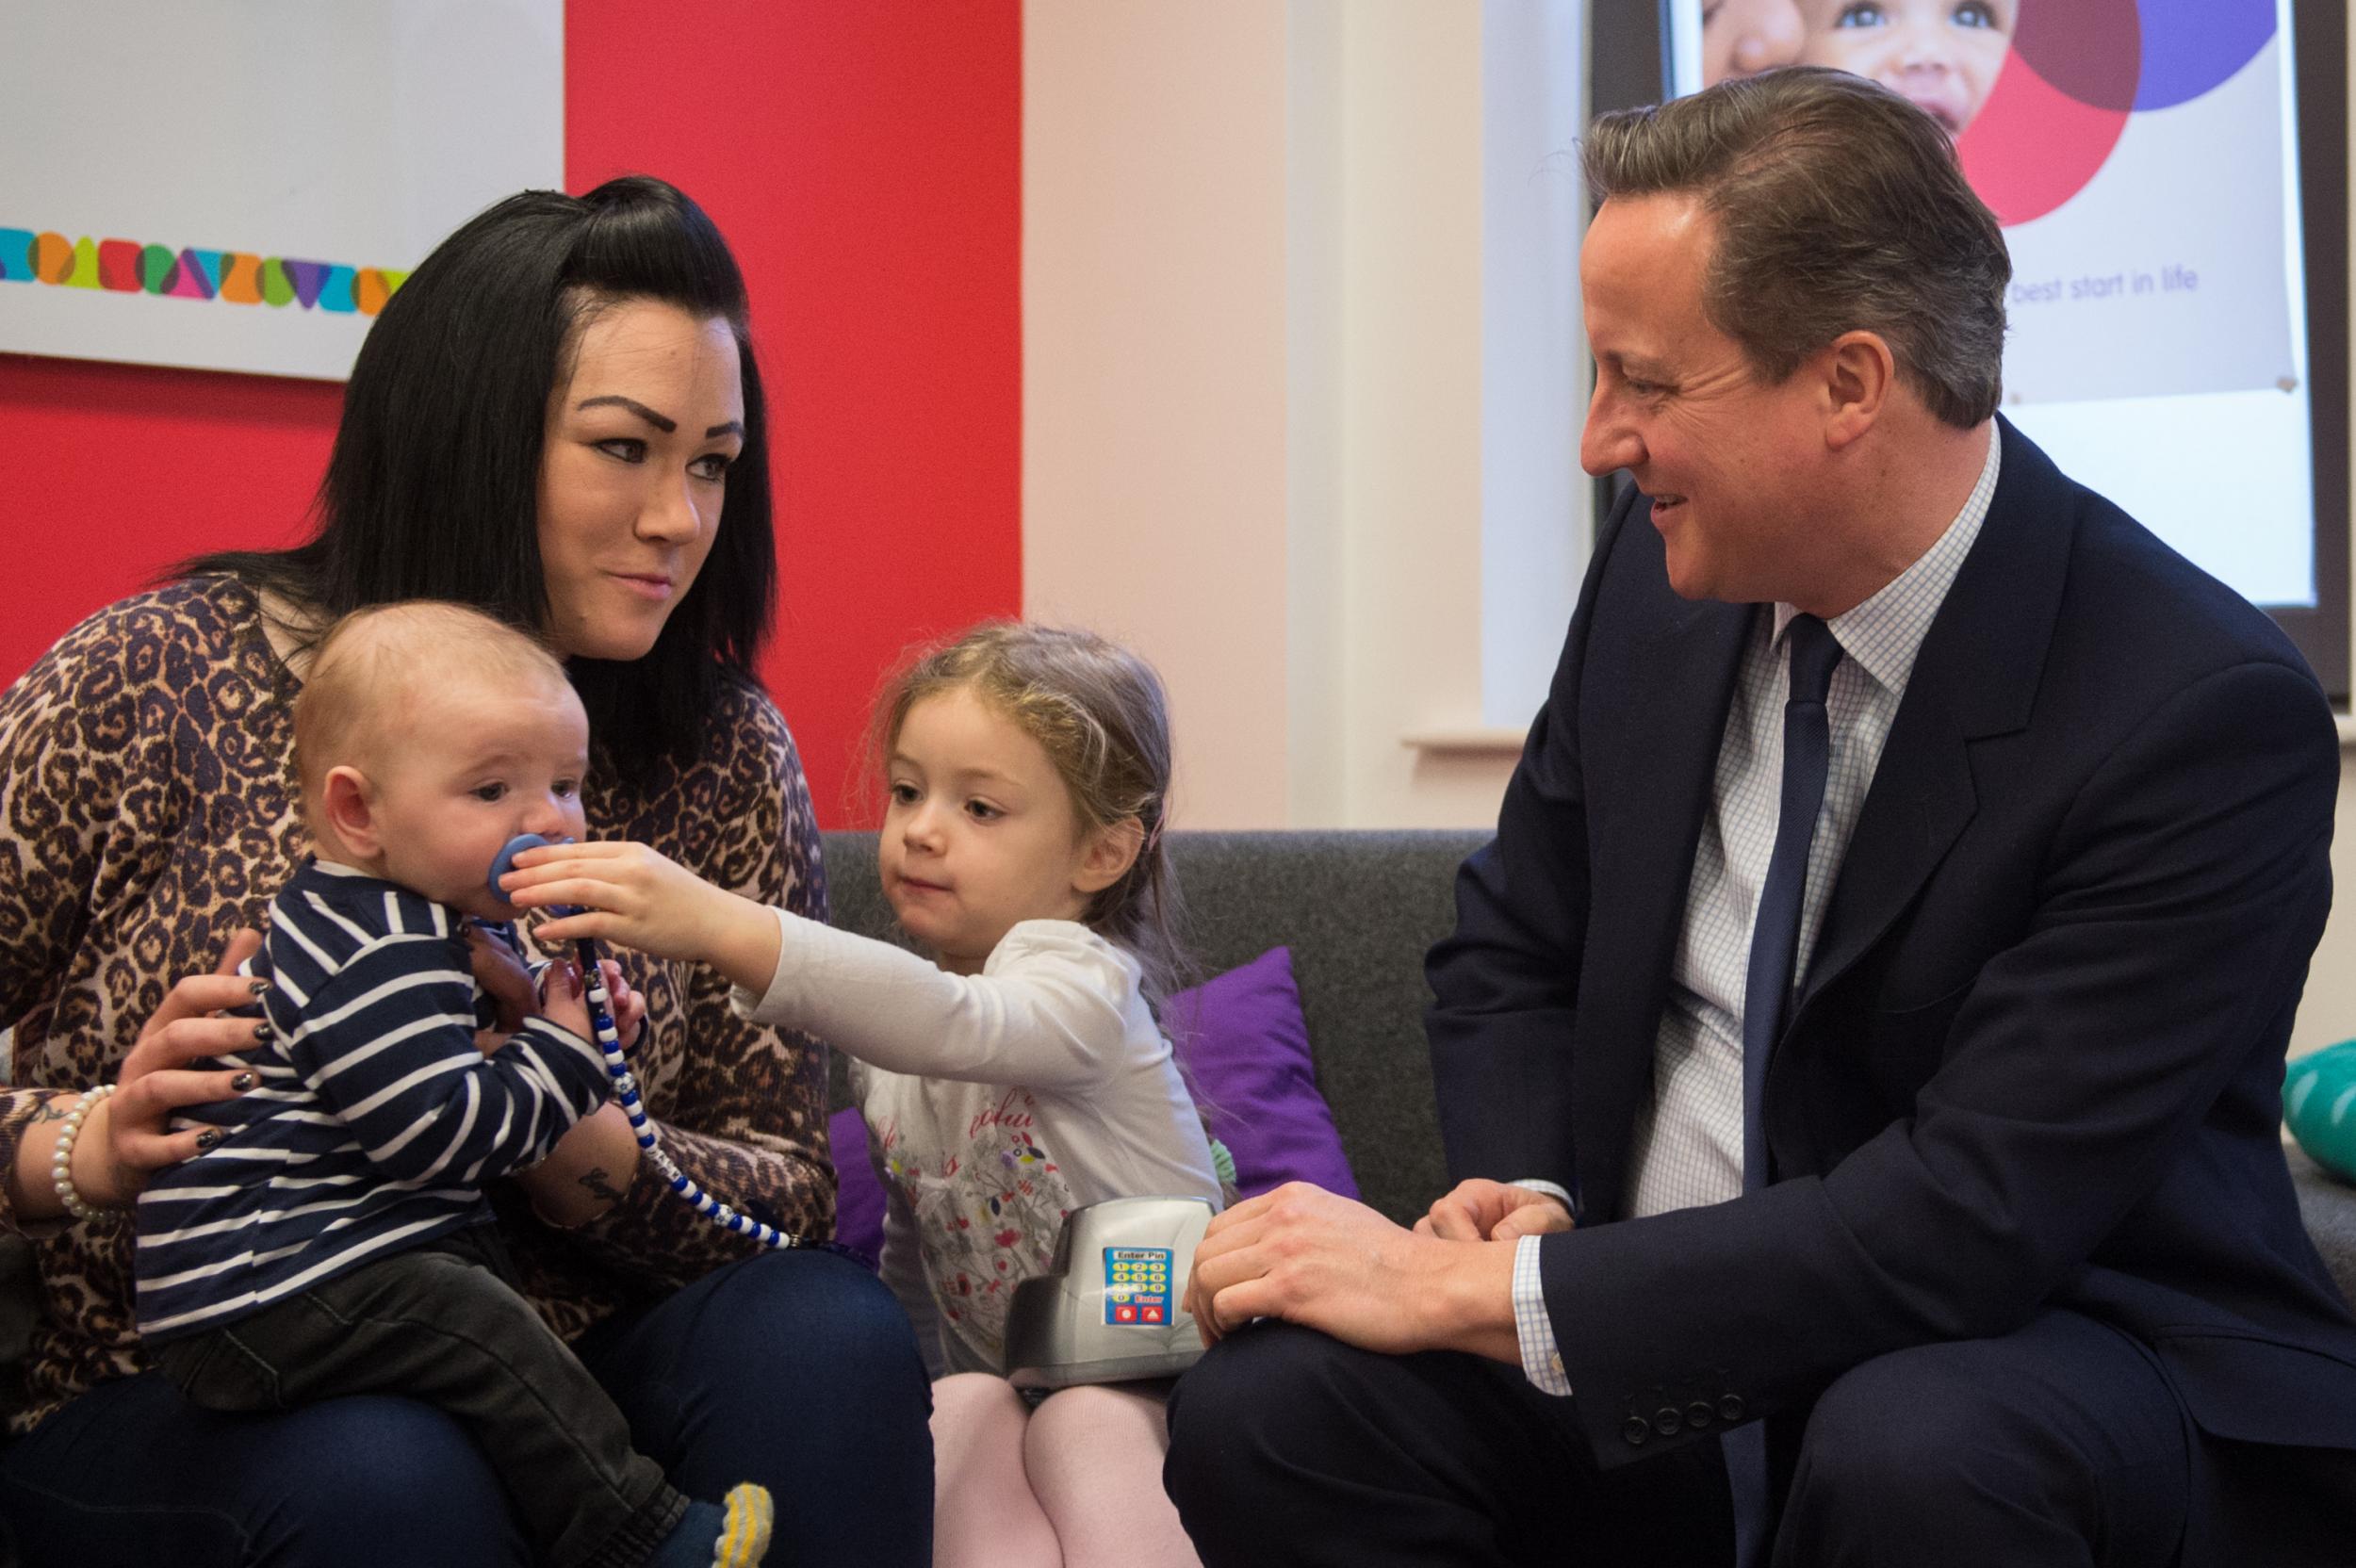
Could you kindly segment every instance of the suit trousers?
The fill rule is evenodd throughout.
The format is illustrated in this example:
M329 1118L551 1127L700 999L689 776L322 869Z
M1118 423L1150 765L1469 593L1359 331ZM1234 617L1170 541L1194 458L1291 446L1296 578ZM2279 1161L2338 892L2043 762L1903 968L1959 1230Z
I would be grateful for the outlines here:
M1726 1568L1733 1552L1733 1521L1716 1441L1690 1444L1655 1461L1599 1471L1570 1400L1539 1393L1517 1367L1448 1351L1393 1358L1347 1347L1317 1331L1269 1320L1230 1335L1179 1380L1169 1406L1171 1443L1164 1480L1206 1568L1288 1565L1580 1564L1580 1568Z
M2326 1562L2346 1550L2347 1455L2221 1443L2200 1435L2148 1348L2080 1315L2050 1310L2005 1337L1927 1345L1872 1360L1835 1381L1811 1409L1775 1423L1789 1483L1776 1541L1775 1568L2097 1564L2103 1568L2220 1568L2231 1561ZM1207 1568L1232 1564L1727 1564L1732 1557L1731 1516L1716 1442L1706 1439L1600 1471L1570 1401L1537 1393L1515 1367L1449 1352L1385 1358L1290 1325L1263 1323L1223 1341L1180 1381L1171 1402L1167 1485ZM2233 1471L2276 1480L2263 1509L2238 1508L2230 1536L2187 1541L2188 1495L2198 1479Z

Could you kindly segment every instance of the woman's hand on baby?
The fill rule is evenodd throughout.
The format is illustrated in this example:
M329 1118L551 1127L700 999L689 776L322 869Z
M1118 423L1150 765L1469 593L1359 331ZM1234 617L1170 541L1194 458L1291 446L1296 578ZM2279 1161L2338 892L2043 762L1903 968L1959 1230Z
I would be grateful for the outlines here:
M609 841L537 847L518 856L500 886L515 906L582 906L581 912L543 923L534 933L542 942L571 941L584 937L611 940L653 956L710 963L733 982L755 990L764 989L777 966L777 917L765 906L714 886L642 843Z
M117 1074L117 1093L96 1104L74 1149L74 1183L84 1199L99 1208L128 1206L154 1171L202 1152L210 1129L169 1130L171 1114L183 1107L234 1099L254 1086L252 1074L237 1069L194 1069L189 1063L253 1050L263 1025L251 1017L222 1017L225 1010L253 1003L260 985L235 971L260 948L260 934L244 928L234 934L212 974L181 978L148 1021Z

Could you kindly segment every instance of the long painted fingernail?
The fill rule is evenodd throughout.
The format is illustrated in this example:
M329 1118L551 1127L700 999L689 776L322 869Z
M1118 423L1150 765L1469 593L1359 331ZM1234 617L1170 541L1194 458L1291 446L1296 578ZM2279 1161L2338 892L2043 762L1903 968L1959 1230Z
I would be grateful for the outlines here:
M255 1073L250 1070L237 1073L231 1081L231 1087L240 1092L252 1089L258 1081Z
M254 979L250 982L249 987L250 994L257 997L267 993L270 988L270 983L264 979Z
M255 1024L253 1033L254 1038L258 1041L267 1042L271 1038L271 1025L266 1021Z
M196 1142L199 1149L208 1151L217 1146L221 1140L221 1134L215 1129L206 1129L198 1134Z

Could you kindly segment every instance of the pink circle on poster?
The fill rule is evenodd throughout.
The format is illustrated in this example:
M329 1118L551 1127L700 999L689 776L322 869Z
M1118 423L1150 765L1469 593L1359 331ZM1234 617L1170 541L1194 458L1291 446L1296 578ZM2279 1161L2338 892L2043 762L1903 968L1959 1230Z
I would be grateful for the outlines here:
M2118 141L2130 112L2124 104L2115 108L2086 103L2050 84L2026 58L2017 52L2008 57L1982 110L1956 143L1957 157L1968 181L2004 224L2010 227L2044 216L2075 196L2099 172Z

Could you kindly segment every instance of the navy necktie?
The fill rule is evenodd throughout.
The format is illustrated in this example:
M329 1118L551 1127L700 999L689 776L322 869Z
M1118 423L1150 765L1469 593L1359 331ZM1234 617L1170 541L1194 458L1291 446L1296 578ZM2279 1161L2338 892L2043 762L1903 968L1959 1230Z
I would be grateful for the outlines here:
M1784 718L1782 770L1776 836L1752 933L1745 988L1743 1021L1744 1191L1754 1191L1767 1184L1768 1164L1761 1107L1769 1058L1786 1018L1795 968L1810 846L1826 788L1830 750L1826 698L1832 674L1842 650L1823 619L1800 613L1787 629L1790 678Z
M1842 651L1823 619L1801 613L1786 629L1790 673L1776 836L1752 933L1743 1011L1743 1188L1747 1194L1768 1184L1768 1155L1761 1110L1769 1059L1787 1015L1796 959L1809 853L1827 782L1830 744L1825 694ZM1758 1568L1768 1560L1771 1515L1763 1429L1756 1423L1727 1430L1722 1441L1735 1516L1738 1568Z

